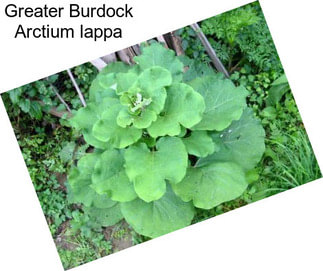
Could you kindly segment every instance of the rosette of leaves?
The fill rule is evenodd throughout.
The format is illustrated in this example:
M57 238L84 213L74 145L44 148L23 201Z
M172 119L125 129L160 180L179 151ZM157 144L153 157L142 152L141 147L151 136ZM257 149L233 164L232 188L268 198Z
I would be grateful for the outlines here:
M183 64L172 52L156 42L142 49L142 55L135 57L136 64L132 66L117 62L109 65L99 73L90 88L90 96L87 107L80 109L70 121L71 125L81 131L86 142L94 147L94 152L85 154L71 171L68 178L70 194L74 201L85 205L84 211L103 226L112 225L123 218L140 234L153 238L189 225L194 217L195 208L209 209L240 196L248 185L246 175L259 161L264 151L264 131L260 123L246 105L247 91L242 87L237 87L229 80L217 75L198 77L189 82L183 83Z

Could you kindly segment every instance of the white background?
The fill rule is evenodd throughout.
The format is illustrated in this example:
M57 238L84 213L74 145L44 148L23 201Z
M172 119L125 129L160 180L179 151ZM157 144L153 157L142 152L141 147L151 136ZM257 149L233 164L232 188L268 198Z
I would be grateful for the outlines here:
M323 184L321 179L316 181L192 226L84 265L74 270L248 270L323 270L322 252L323 244L323 220L322 216L323 202ZM0 57L0 88L2 92L106 54L233 8L250 1L219 0L203 1L152 1L144 0L128 1L134 8L135 18L123 20L76 20L9 19L4 16L4 6L9 2L2 0L0 6L0 36L1 40ZM9 121L1 100L0 105L0 174L1 188L0 203L1 213L0 234L1 254L0 269L5 270L62 270L61 264ZM291 0L286 1L262 0L261 4L304 122L318 160L323 169L322 86L322 9L320 0L295 1ZM31 26L46 24L65 26L77 25L81 22L93 27L105 24L124 27L124 39L96 43L84 40L16 40L12 38L18 23ZM25 1L10 1L27 5L44 4L44 1ZM49 1L45 2L57 6L65 1ZM106 3L118 5L127 2L118 0ZM90 5L94 1L77 1ZM95 1L97 6L104 1Z

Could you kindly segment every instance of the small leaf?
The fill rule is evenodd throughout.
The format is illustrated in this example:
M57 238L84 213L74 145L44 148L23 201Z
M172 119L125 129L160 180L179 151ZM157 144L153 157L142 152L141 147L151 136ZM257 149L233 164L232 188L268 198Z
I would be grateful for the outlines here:
M60 152L59 151L59 156L63 163L67 163L72 161L73 157L74 149L75 151L76 146L75 142L67 142Z
M55 75L52 75L48 77L48 81L53 84L54 82L55 84L55 80L56 82L59 76L58 74L53 74Z
M271 87L268 92L268 96L266 100L266 102L267 106L273 106L277 104L281 99L286 92L290 90L290 86L289 85L285 74L284 74L281 76L272 83Z
M275 119L277 115L276 109L274 107L268 106L270 107L267 107L261 111L261 116L265 118L271 119Z
M259 173L257 168L253 168L255 169L252 169L246 172L246 180L248 183L249 184L256 182L259 178Z
M182 139L184 143L189 154L191 154L200 157L205 157L208 155L212 154L215 150L215 148L214 143L212 139L207 133L207 131L192 131L191 135L189 137L185 138Z
M23 112L28 113L30 109L30 100L28 99L22 99L24 100L20 100L18 104L19 104L20 107Z
M14 89L10 91L9 90L9 94L10 100L11 100L13 104L17 104L20 99L21 93L22 95L23 89L21 88L16 88Z
M74 158L78 160L79 159L85 155L87 150L89 147L89 145L88 144L84 144L86 145L78 146L78 148L76 150L74 155L76 156Z
M31 101L30 107L29 114L38 120L40 120L42 117L43 116L42 109L41 105L36 101Z
M191 203L184 202L174 194L170 187L168 187L166 192L163 197L158 200L148 203L140 199L136 199L133 201L121 204L121 211L127 222L133 227L135 231L142 235L154 238L182 228L189 225L194 216L194 209Z

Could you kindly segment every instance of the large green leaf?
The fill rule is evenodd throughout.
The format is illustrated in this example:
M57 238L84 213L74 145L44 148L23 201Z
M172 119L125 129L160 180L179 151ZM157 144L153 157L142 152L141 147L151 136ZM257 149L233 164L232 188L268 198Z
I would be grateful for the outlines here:
M129 127L123 128L118 125L116 120L120 110L122 109L122 105L116 104L104 111L99 120L94 123L92 131L94 137L98 140L103 142L107 142L116 148L124 148L132 144L137 141L141 137L142 131L134 127Z
M211 154L215 151L215 148L214 143L212 139L207 133L207 131L192 131L191 135L188 137L182 139L186 147L188 153L199 157L205 157Z
M181 181L185 175L188 161L187 154L185 147L181 140L178 138L165 137L158 140L156 147L157 151L150 151L145 143L140 143L129 147L125 152L125 164L126 172L129 178L134 184L135 190L139 197L145 201L148 202L156 200L162 197L166 190L166 179L173 183L177 183Z
M69 121L72 126L77 129L81 130L88 130L92 127L93 123L94 122L98 119L97 115L96 108L95 104L89 103L87 106L87 107L79 109L76 113Z
M202 62L198 59L192 59L184 55L181 55L178 57L180 60L184 65L186 69L186 70L183 76L183 82L189 82L198 77L211 76L216 76L219 78L223 78L223 74L221 73L216 73L214 68L213 68L209 65Z
M170 71L172 75L174 81L178 82L182 80L183 69L183 65L181 61L176 57L174 51L168 50L161 45L162 44L154 43L149 46L142 49L142 55L134 57L135 62L139 64L139 67L143 70L155 66L159 66L164 68Z
M84 177L80 174L79 170L75 167L69 171L69 174L67 178L69 186L69 200L74 203L81 203L85 205L86 206L91 206L95 192L94 190L90 188L91 181L91 177Z
M241 116L243 111L246 106L246 101L245 99L248 94L247 90L242 86L236 87L229 79L219 79L219 77L207 76L206 77L198 78L189 83L192 87L204 97L206 108L201 121L191 129L198 130L215 130L220 131L228 127L233 120L238 120Z
M197 208L210 209L224 202L232 200L240 196L248 186L248 184L245 179L245 175L243 169L238 165L234 163L224 162L225 163L217 162L203 167L189 168L185 177L182 182L173 185L173 190L182 200L187 202L193 199L193 203Z
M113 73L117 74L118 73L125 73L129 71L129 70L133 70L137 69L132 66L128 65L123 62L119 61L115 62L110 63L99 72L103 75Z
M168 187L166 192L163 197L156 201L148 203L140 199L137 199L131 202L121 203L121 212L126 220L134 229L134 230L140 234L153 238L160 236L184 227L190 225L194 215L194 209L192 204L184 202L174 194L170 187Z
M86 206L90 206L94 204L94 206L103 207L107 208L114 204L106 195L100 195L95 192L91 187L91 176L95 165L100 155L96 153L90 153L92 154L87 154L81 158L78 162L78 166L72 169L69 174L68 179L69 186L71 190L73 201L84 204Z
M117 83L117 87L116 91L118 95L120 95L125 92L126 92L134 85L138 78L138 74L134 72L129 72L125 73L119 73L116 75Z
M254 117L252 109L247 108L243 113L240 120L232 122L232 123L228 128L221 132L215 132L211 133L215 144L219 147L219 151L205 158L201 158L198 162L198 165L204 165L218 161L223 161L234 162L242 166L246 170L252 169L259 161L264 153L265 147L264 140L265 132L259 120Z
M125 107L120 110L120 111L117 117L117 123L119 126L124 128L132 124L135 128L139 129L143 129L149 127L153 121L157 120L157 115L154 111L147 109L143 109L141 113L137 114L134 114ZM166 97L166 92L165 95Z
M149 134L153 137L169 135L172 136L179 135L181 131L181 125L187 128L190 128L200 122L202 118L203 113L205 109L205 105L203 97L191 87L189 85L181 83L177 83L170 86L167 90L167 97L164 109L160 115L157 119L148 129Z
M116 93L117 83L117 74L121 73L125 73L129 71L136 72L137 68L133 67L134 66L127 65L122 62L115 62L107 65L97 76L93 81L90 88L89 92L90 96L90 101L93 102L99 103L106 97L117 97Z
M84 138L87 143L100 149L105 149L109 147L107 143L94 137L92 133L93 124L97 122L101 117L102 113L107 109L119 103L118 99L108 97L103 99L100 104L90 103L85 107L78 110L77 112L69 121L72 126L82 131Z
M106 74L99 73L98 75L93 81L90 88L89 93L89 98L90 102L100 103L103 99L107 97L116 98L117 96L115 92L116 86L116 80L115 75L114 73Z
M106 194L110 198L115 201L123 202L130 201L136 198L137 196L134 190L133 185L129 180L125 172L124 165L124 160L123 156L119 150L112 149L108 150L101 154L97 162L96 162L92 176L92 187L97 193L102 194Z
M109 208L105 208L87 207L84 208L85 213L88 214L90 219L91 223L96 224L103 227L106 227L114 225L122 219L123 219L123 216L120 209L120 204L117 203L115 204Z
M109 208L116 205L117 203L118 202L114 201L111 199L106 195L101 195L96 193L94 197L93 198L92 204L91 206L95 208L99 208L104 209Z
M158 66L153 66L143 71L138 78L138 86L146 92L152 94L153 94L154 90L162 88L171 85L172 81L172 75L169 70L166 69Z

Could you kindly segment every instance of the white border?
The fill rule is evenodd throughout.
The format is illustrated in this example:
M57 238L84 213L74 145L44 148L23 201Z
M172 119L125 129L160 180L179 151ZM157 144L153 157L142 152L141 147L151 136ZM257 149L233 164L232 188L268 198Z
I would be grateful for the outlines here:
M322 228L323 185L322 179L280 194L184 229L79 267L74 270L220 270L323 270L323 263L321 257L323 239ZM0 101L0 179L2 183L0 202L1 210L0 237L3 256L0 265L2 270L62 270L62 267L18 146L2 103ZM321 66L322 60L320 35L322 23L320 0L297 1L287 0L283 1L263 0L261 3L297 103L319 162L323 169L322 118L323 114L322 99ZM40 60L44 55L43 43L31 43L37 48L31 49L23 43L14 45L7 37L3 27L11 27L0 23L1 31L1 90L20 85L104 54L182 26L234 7L249 1L200 1L193 3L174 1L149 1L138 0L130 2L140 9L140 18L136 18L140 31L119 42L111 42L107 49L103 43L95 45L96 51L92 52L83 51L83 44L68 53L59 62L53 60L63 55L53 49L58 43L47 43L47 50L52 54L46 64L39 68ZM30 61L29 53L34 59L34 66ZM33 51L21 52L25 48ZM13 65L12 61L22 63ZM170 16L165 16L168 9ZM39 51L38 55L33 53ZM7 56L3 55L4 50Z

